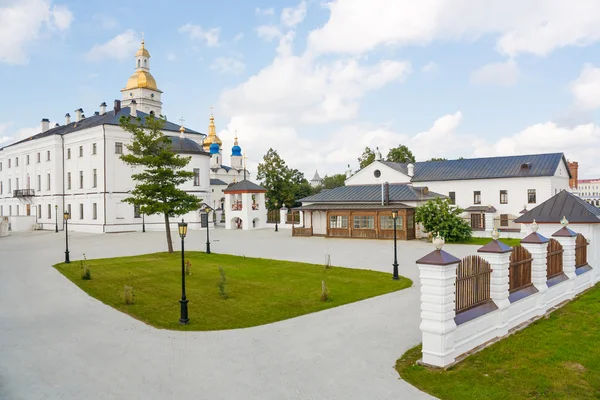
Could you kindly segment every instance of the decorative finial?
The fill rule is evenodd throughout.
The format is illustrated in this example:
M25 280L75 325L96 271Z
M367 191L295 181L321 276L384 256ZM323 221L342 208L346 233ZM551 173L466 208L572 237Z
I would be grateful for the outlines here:
M439 232L437 232L437 236L434 238L433 243L435 247L437 250L441 250L445 242L444 238L440 236Z
M534 218L532 225L531 223L530 227L533 233L537 232L538 228L538 225L535 219Z
M569 223L567 219L566 220L566 216L563 216L562 220L560 222L563 227L566 227Z
M500 232L498 231L497 227L494 227L493 232L492 230L491 236L494 241L496 241L498 240L500 236Z

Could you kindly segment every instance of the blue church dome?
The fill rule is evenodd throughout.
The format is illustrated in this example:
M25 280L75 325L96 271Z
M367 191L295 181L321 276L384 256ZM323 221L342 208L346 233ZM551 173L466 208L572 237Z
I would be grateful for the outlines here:
M241 147L237 145L234 145L232 148L232 156L242 156L241 151Z
M220 149L219 145L215 142L214 142L210 145L209 150L211 155L214 154L218 154Z

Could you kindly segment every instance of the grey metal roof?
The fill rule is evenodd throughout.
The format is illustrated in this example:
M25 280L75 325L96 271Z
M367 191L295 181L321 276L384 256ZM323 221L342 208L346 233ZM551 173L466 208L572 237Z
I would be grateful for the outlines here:
M208 152L204 151L202 146L193 140L188 138L182 138L179 136L166 136L171 140L172 149L175 153L190 154L196 154L205 155L210 157L210 154Z
M559 223L564 216L570 223L600 223L600 209L586 202L578 197L567 191L563 190L539 205L514 220L515 223L532 223L534 219L538 222L543 223Z
M382 199L382 185L354 185L350 186L343 186L328 190L324 190L314 195L298 200L300 202L313 202L317 203L342 202L346 203L351 202L371 202L380 203ZM390 202L412 201L427 200L437 197L447 197L440 194L428 191L421 187L415 187L405 184L389 184L389 198Z
M294 210L311 210L315 211L322 210L355 210L359 209L370 210L392 210L399 209L414 208L402 203L396 203L392 205L383 206L380 204L360 204L355 203L351 204L346 204L328 203L326 204L311 204L306 206L298 207L294 208Z
M541 154L509 156L478 158L429 162L414 162L414 175L410 181L414 182L481 179L552 176L554 175L561 161L568 165L563 153L551 153L547 154ZM384 164L408 176L407 163L399 163L383 161ZM525 164L530 164L528 169L521 168ZM570 175L570 171L566 167L566 172Z
M93 115L76 122L72 122L67 125L60 125L42 133L37 134L25 139L0 148L0 150L12 146L22 143L54 135L63 135L98 126L105 125L119 125L119 119L123 116L130 116L130 107L125 107L118 111L111 110L102 115ZM179 132L180 126L172 122L166 121L163 130L168 131ZM141 118L142 123L145 123L145 119L149 114L137 110L137 116ZM207 136L205 134L186 128L184 133Z
M229 185L225 182L219 179L210 179L210 185L222 185L226 186Z
M224 191L225 193L231 191L245 190L254 191L266 191L266 189L250 181L246 180L242 180L242 181L235 183L229 185Z

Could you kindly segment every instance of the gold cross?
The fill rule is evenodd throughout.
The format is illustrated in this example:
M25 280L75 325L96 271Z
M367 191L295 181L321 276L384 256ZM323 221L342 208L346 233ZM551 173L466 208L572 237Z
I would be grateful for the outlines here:
M141 32L142 42L144 39L144 32Z

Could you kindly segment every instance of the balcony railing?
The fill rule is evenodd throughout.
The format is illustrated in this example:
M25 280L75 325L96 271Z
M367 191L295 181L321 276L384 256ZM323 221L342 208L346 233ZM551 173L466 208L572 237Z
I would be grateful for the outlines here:
M31 197L35 196L35 192L34 189L19 189L13 191L13 197Z
M231 206L232 211L241 211L243 209L242 202L235 202L237 203L232 203Z

